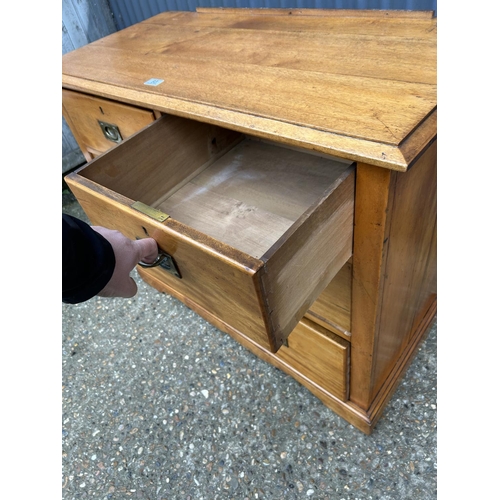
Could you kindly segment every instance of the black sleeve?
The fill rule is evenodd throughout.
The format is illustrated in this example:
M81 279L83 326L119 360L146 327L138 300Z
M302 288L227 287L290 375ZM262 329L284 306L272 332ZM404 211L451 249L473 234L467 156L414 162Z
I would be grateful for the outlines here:
M74 217L63 214L62 223L62 285L63 291L61 300L65 303L74 304L86 301L99 293L111 279L115 266L115 256L111 245L105 238L95 231L86 223Z

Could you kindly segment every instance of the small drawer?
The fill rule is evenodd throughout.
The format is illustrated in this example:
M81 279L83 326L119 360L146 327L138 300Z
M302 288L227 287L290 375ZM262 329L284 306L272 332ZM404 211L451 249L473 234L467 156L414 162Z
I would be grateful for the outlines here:
M155 120L155 114L151 111L95 97L64 89L62 97L63 109L63 114L76 140L87 160L91 160L140 130Z
M312 304L352 254L354 187L354 167L351 162L301 151L262 141L211 125L166 114L143 130L67 177L66 181L93 224L117 229L131 238L153 237L167 257L162 265L147 270L151 275L175 291L176 296L190 305L207 311L272 352L276 352Z
M348 400L350 346L349 342L305 318L299 323L289 336L286 344L276 353L277 357L302 376L343 401Z

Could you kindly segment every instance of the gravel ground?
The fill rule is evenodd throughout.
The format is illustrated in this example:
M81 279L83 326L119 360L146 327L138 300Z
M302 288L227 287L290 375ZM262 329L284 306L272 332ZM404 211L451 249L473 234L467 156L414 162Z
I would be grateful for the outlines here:
M91 498L106 499L238 499L372 499L423 500L437 498L437 326L433 326L371 436L366 436L327 408L305 388L276 368L265 363L178 301L147 286L133 271L140 291L133 299L104 299L96 297L80 305L62 305L62 356L62 500ZM63 211L87 220L74 198L67 193L63 195Z

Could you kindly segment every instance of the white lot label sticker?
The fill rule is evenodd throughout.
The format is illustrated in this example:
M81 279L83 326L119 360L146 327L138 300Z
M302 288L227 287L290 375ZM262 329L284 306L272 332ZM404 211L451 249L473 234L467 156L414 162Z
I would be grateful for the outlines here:
M146 85L155 86L156 86L164 82L164 80L155 78L152 78L143 83Z

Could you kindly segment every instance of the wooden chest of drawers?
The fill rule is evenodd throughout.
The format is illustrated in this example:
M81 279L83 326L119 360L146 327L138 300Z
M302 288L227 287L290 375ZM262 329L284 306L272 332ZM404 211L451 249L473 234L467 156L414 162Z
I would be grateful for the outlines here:
M67 177L68 184L93 223L118 229L131 238L154 237L165 256L164 265L138 269L143 279L157 289L173 295L256 354L296 378L335 411L367 434L371 431L436 313L436 21L429 12L199 9L196 13L166 12L63 56L63 112L89 163Z

